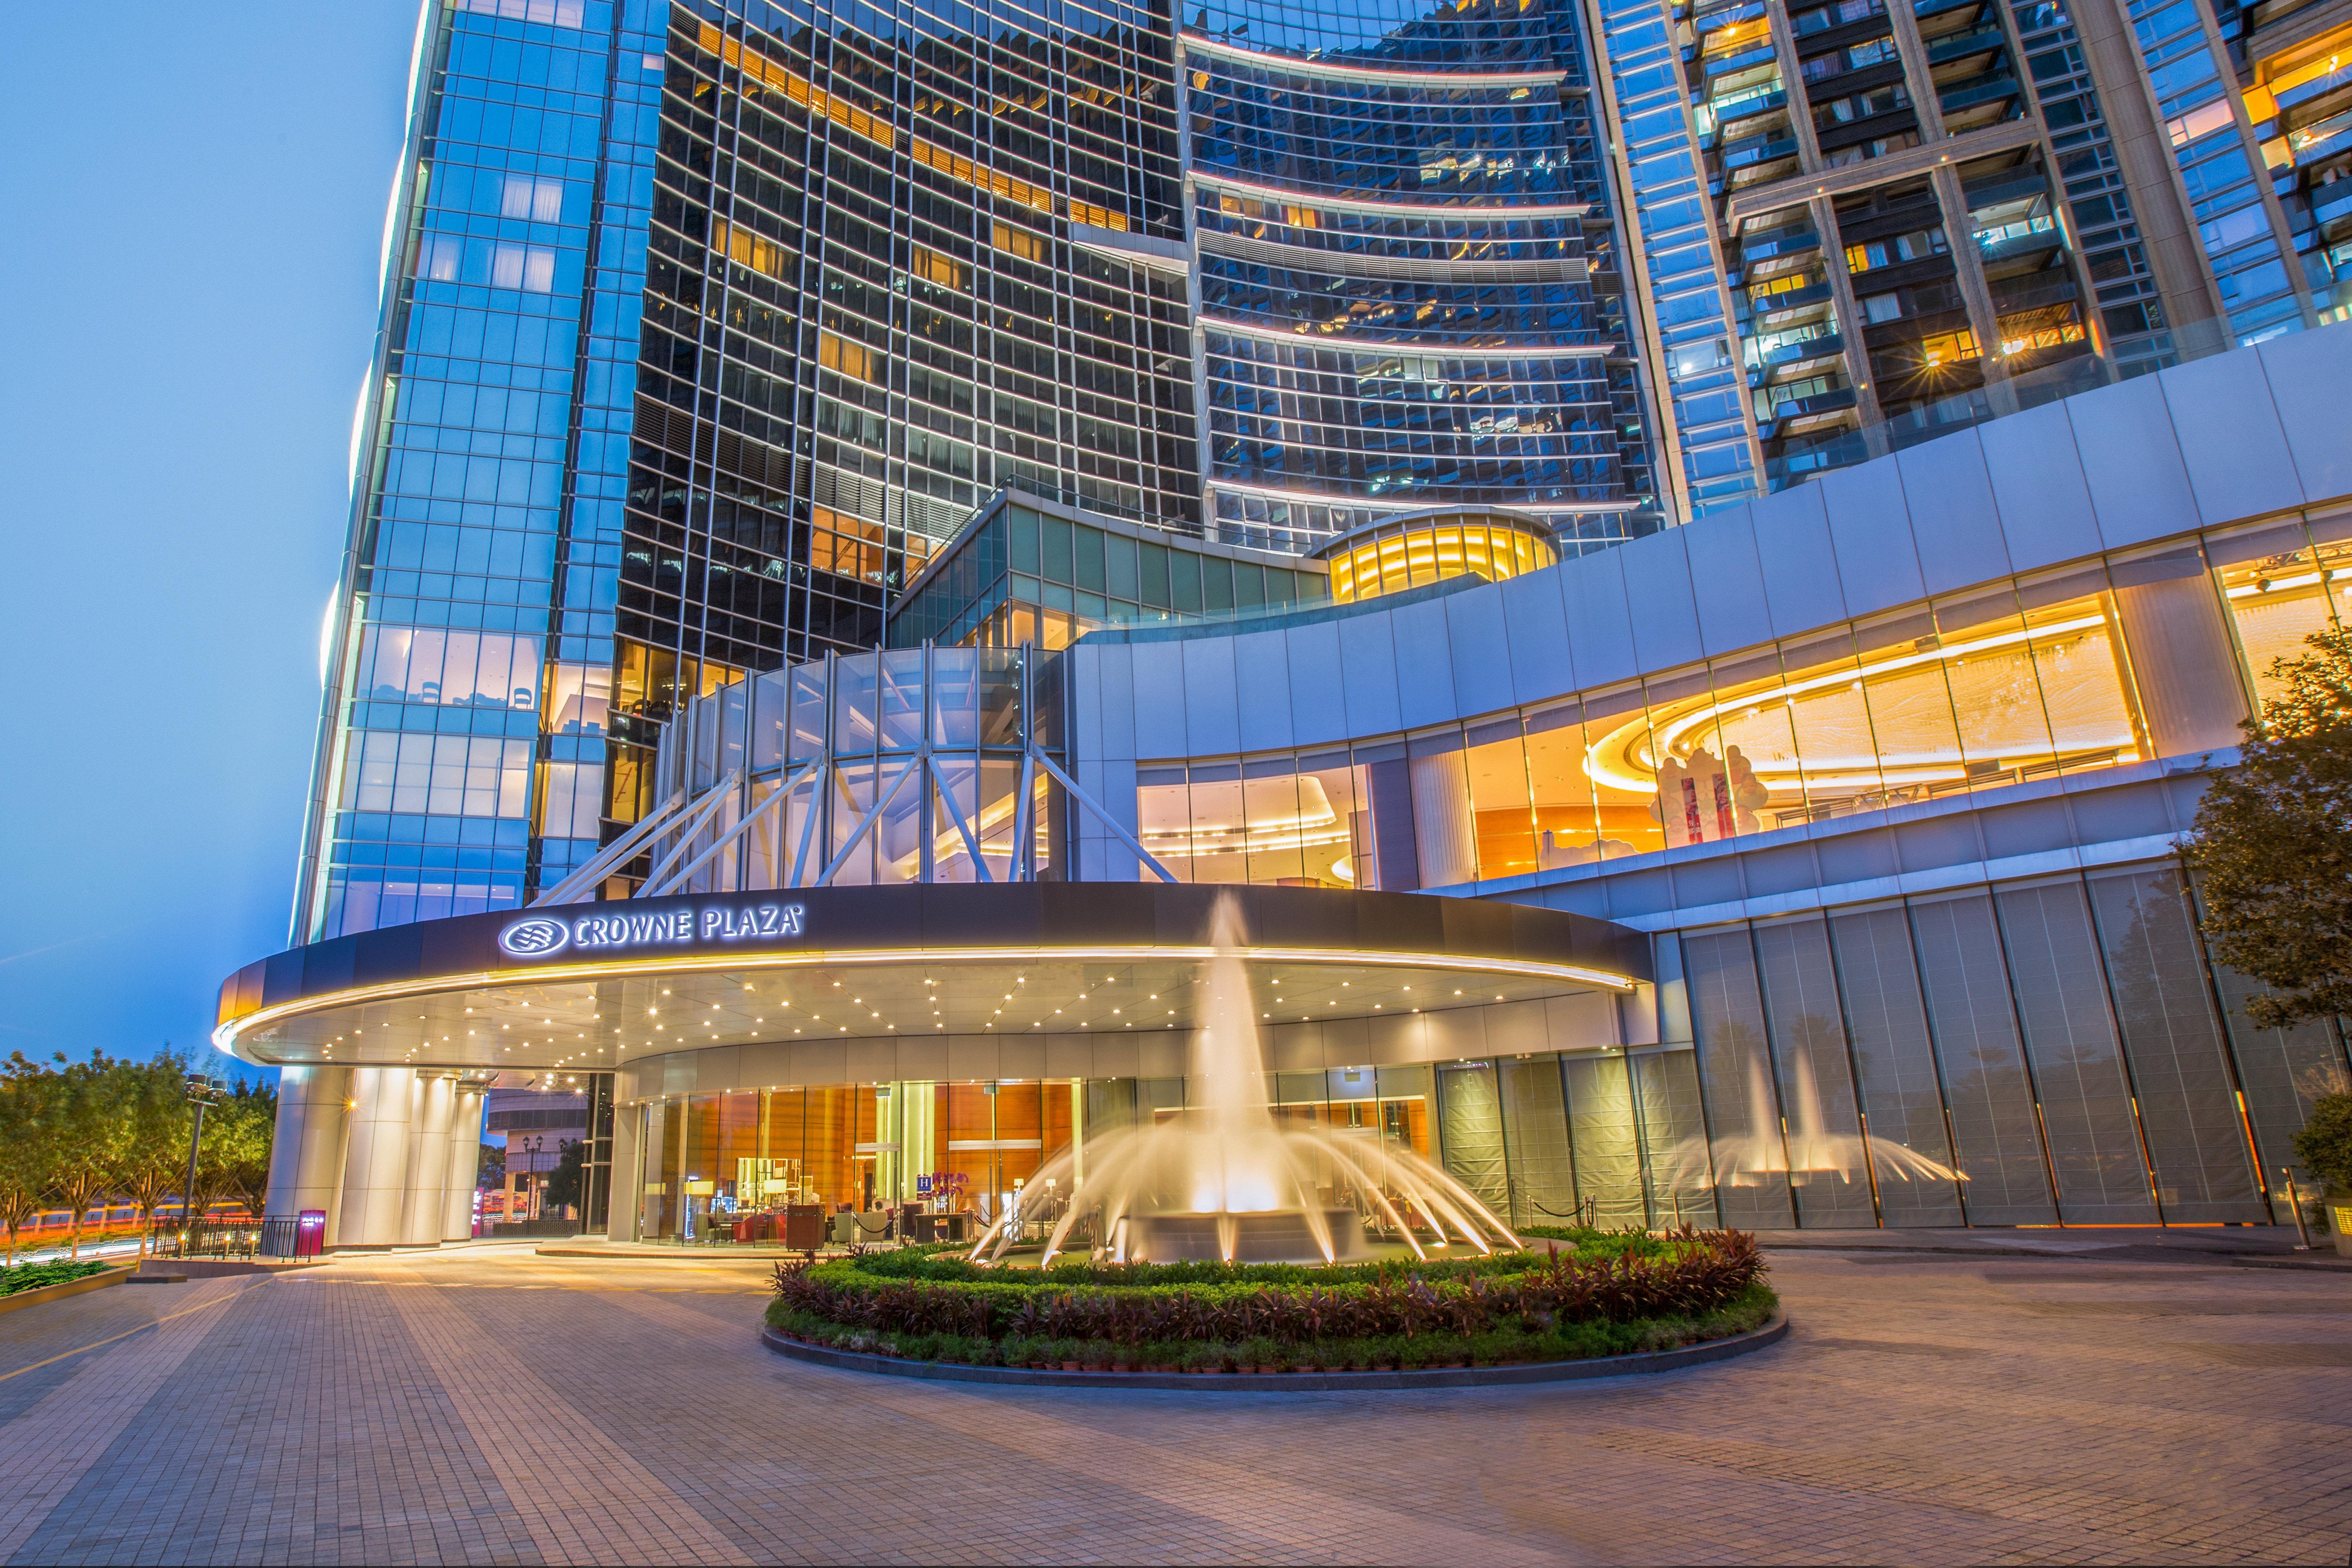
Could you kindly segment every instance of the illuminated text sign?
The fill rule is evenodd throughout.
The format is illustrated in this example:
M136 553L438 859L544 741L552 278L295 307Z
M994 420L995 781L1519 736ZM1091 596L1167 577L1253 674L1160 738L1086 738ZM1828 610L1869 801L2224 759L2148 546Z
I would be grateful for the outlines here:
M803 934L804 905L765 903L744 906L711 904L644 911L611 907L566 918L551 914L527 915L501 928L498 940L502 952L515 958L545 958L571 950L604 955L656 948L800 938Z

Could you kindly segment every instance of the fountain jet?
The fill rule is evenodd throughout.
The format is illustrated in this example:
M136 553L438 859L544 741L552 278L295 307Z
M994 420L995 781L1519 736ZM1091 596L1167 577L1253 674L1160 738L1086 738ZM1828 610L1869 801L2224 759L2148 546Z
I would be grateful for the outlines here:
M1042 1167L1027 1189L1071 1194L1047 1235L1041 1266L1051 1263L1084 1224L1096 1250L1112 1260L1339 1261L1365 1252L1365 1225L1400 1236L1418 1258L1457 1242L1486 1252L1521 1245L1510 1228L1457 1179L1371 1129L1340 1129L1281 1121L1273 1114L1246 965L1246 937L1238 900L1221 899L1213 916L1205 1024L1191 1040L1188 1084L1195 1101L1171 1120L1116 1130L1073 1144ZM1028 1226L1013 1204L984 1232L969 1257L994 1262L1020 1242Z

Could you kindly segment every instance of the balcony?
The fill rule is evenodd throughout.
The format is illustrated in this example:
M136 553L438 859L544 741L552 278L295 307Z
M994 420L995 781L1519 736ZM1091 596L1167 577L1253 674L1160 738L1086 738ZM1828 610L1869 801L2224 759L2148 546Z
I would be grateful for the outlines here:
M2001 317L2075 300L2080 293L2075 284L2067 280L2035 283L2031 279L2042 275L2034 274L2018 281L2020 286L2009 287L2000 282L1993 282L1991 289L1996 315Z
M1987 266L2047 254L2063 244L2055 217L2044 215L1978 231L1974 236L1980 258Z
M2352 147L2352 110L2347 110L2291 132L2287 138L2294 165L2298 168L2310 167Z
M1843 368L1843 336L1832 331L1805 338L1779 343L1757 355L1747 378L1752 390L1829 369Z
M2332 184L2314 188L2310 195L2313 216L2325 236L2331 240L2342 237L2344 230L2340 226L2352 226L2352 179L2341 179Z
M1764 434L1766 439L1776 439L1787 434L1792 425L1825 415L1855 408L1858 402L1857 393L1851 387L1843 387L1809 396L1772 405L1769 426Z
M1748 133L1733 129L1759 117L1785 109L1788 98L1785 89L1777 89L1769 92L1716 106L1717 125L1727 140Z
M1963 197L1973 215L2010 204L2048 196L2050 190L2049 182L2039 169L2030 165L2003 171L1982 179L1963 183Z
M2000 27L1992 26L1932 41L1927 45L1927 55L1931 67L2000 48L2006 40Z
M1796 156L1797 144L1792 133L1783 130L1745 137L1724 144L1720 157L1720 167L1727 176L1739 170Z
M1702 76L1709 79L1773 62L1776 57L1770 39L1767 37L1761 41L1721 55L1706 57L1701 63Z
M2019 91L2018 83L2012 75L1970 78L1938 93L1938 103L1947 120L1966 116L1976 123L1999 117L1979 111L2015 100Z
M1916 115L1907 105L1822 130L1817 134L1818 144L1824 156L1849 147L1890 137L1917 129L1918 122Z
M1752 324L1759 329L1791 325L1826 308L1832 297L1829 283L1823 282L1813 286L1751 298Z
M1820 250L1821 242L1817 231L1808 224L1748 234L1740 238L1740 261L1743 268L1752 268L1763 260ZM2352 192L2352 185L2347 185L2347 192Z

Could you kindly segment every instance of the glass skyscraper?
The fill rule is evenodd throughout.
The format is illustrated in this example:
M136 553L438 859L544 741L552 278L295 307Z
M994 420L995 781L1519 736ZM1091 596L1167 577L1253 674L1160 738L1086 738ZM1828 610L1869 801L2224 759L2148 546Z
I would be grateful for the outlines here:
M408 141L394 195L376 356L358 419L352 509L295 928L306 939L525 903L656 808L652 749L679 704L751 672L910 636L1054 642L1099 617L1219 609L1181 564L1155 599L1156 540L1206 548L1236 604L1321 596L1318 568L1270 564L1420 510L1503 507L1537 518L1568 556L1624 542L2021 406L2341 315L2337 268L2352 265L2352 203L2329 195L2352 163L2352 29L2326 7L2122 0L1606 0L1055 5L604 0L432 0L418 36ZM966 526L1008 489L1078 528L1067 582L1008 556L1001 607L957 554L997 537ZM904 589L970 580L965 598L885 628Z
M1613 542L1658 525L1644 413L1585 51L1573 7L1552 0L1473 0L1469 5L1260 5L1246 1L1196 11L1180 28L1207 429L1205 481L1219 531L1297 548L1401 510L1440 504L1505 504L1545 515L1566 539Z

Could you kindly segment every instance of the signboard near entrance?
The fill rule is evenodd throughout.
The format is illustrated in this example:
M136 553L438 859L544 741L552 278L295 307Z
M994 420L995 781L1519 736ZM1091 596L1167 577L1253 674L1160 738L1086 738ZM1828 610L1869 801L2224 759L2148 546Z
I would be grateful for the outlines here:
M800 902L706 902L646 911L597 905L579 915L528 914L509 923L499 931L498 947L509 958L527 960L551 958L568 952L604 957L715 945L798 941L804 933L805 906Z

